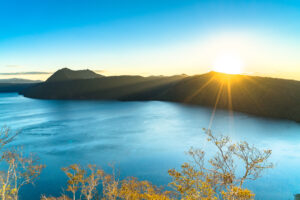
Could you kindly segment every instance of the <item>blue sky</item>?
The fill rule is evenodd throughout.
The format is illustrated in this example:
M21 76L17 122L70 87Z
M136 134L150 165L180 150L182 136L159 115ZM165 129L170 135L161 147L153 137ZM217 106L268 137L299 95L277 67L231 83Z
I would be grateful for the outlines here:
M190 0L43 0L0 0L0 70L0 77L7 76L3 73L19 72L38 72L52 72L60 68L65 67L76 69L88 68L98 70L108 74L178 74L182 73L193 74L203 73L212 70L214 61L224 54L234 51L243 62L243 72L246 73L300 79L300 1L276 0L269 1L245 0L236 1L228 0L218 1Z

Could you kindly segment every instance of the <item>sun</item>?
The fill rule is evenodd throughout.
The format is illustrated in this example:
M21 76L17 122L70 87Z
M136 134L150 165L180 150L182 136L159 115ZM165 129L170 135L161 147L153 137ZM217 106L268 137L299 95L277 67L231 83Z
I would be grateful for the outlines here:
M213 64L213 70L217 72L225 73L230 74L238 74L242 73L243 69L243 65L244 65L242 60L238 55L232 54L224 54L219 56L218 56Z

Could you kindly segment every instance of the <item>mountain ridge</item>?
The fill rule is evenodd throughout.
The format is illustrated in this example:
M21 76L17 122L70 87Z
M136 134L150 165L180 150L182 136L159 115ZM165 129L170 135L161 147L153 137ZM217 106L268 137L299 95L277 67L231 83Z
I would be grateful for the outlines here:
M210 72L205 74L189 76L184 75L170 76L152 76L148 77L136 76L102 76L97 78L56 81L46 81L25 89L20 93L27 97L45 99L84 99L107 100L134 101L143 101L154 100L174 102L204 106L230 110L242 112L259 116L286 119L292 120L300 122L300 81L263 77L243 75L233 75L216 72Z
M47 79L46 82L54 82L70 80L87 79L91 79L96 78L103 77L103 76L92 71L88 69L84 70L77 70L77 71L69 69L70 68L63 68L59 70L58 70Z
M0 79L0 83L9 84L21 84L34 83L38 83L43 81L39 80L34 80L26 79L16 78L13 78L9 79Z

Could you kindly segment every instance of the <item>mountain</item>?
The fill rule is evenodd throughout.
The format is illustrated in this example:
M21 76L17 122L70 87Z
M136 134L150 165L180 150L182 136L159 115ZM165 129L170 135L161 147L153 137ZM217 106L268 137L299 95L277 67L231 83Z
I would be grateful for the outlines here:
M11 79L0 79L0 83L3 84L1 83L8 84L22 84L33 83L37 83L42 81L38 80L34 80L24 79L13 78Z
M0 93L19 93L23 91L28 88L32 87L38 83L0 83Z
M224 109L237 111L264 117L268 117L286 119L292 120L300 122L300 81L262 77L241 75L230 75L212 72L207 74L188 77L166 92L161 100L168 101L172 101L204 106L215 107L215 106L219 109Z
M98 78L103 77L103 76L92 71L87 69L88 70L82 70L74 71L67 68L64 68L57 71L51 76L48 78L46 82L55 82L71 80L88 79Z
M31 87L38 83L42 82L38 80L35 80L21 79L15 78L11 78L13 79L0 79L0 91L1 93L8 92L16 92L16 93L20 92L25 89L29 87Z
M79 80L71 80L56 82L45 82L34 86L23 91L22 94L27 97L45 99L87 99L116 100L142 100L149 99L156 100L157 96L163 94L167 88L169 88L183 78L183 76L173 76L169 77L159 76L146 77L138 76L112 76L106 77L104 76L99 78Z
M133 101L140 100L155 100L175 102L205 106L231 110L242 112L259 116L286 119L292 120L300 122L300 81L262 77L241 75L231 75L214 72L211 72L206 74L190 76L183 75L173 76L154 76L150 77L134 76L100 76L99 78L70 80L52 81L47 81L25 89L21 93L27 97L45 99L88 99L111 100Z

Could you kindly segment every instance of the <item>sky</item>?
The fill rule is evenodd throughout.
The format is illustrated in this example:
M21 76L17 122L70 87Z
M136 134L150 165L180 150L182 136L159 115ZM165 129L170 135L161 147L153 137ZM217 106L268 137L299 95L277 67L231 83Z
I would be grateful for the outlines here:
M234 66L241 69L235 70L245 74L276 77L300 80L300 1L282 0L134 0L0 0L0 78L16 78L45 79L58 69L65 67L73 69L90 69L106 75L136 74L145 75L201 74L216 69L216 64L220 69Z

